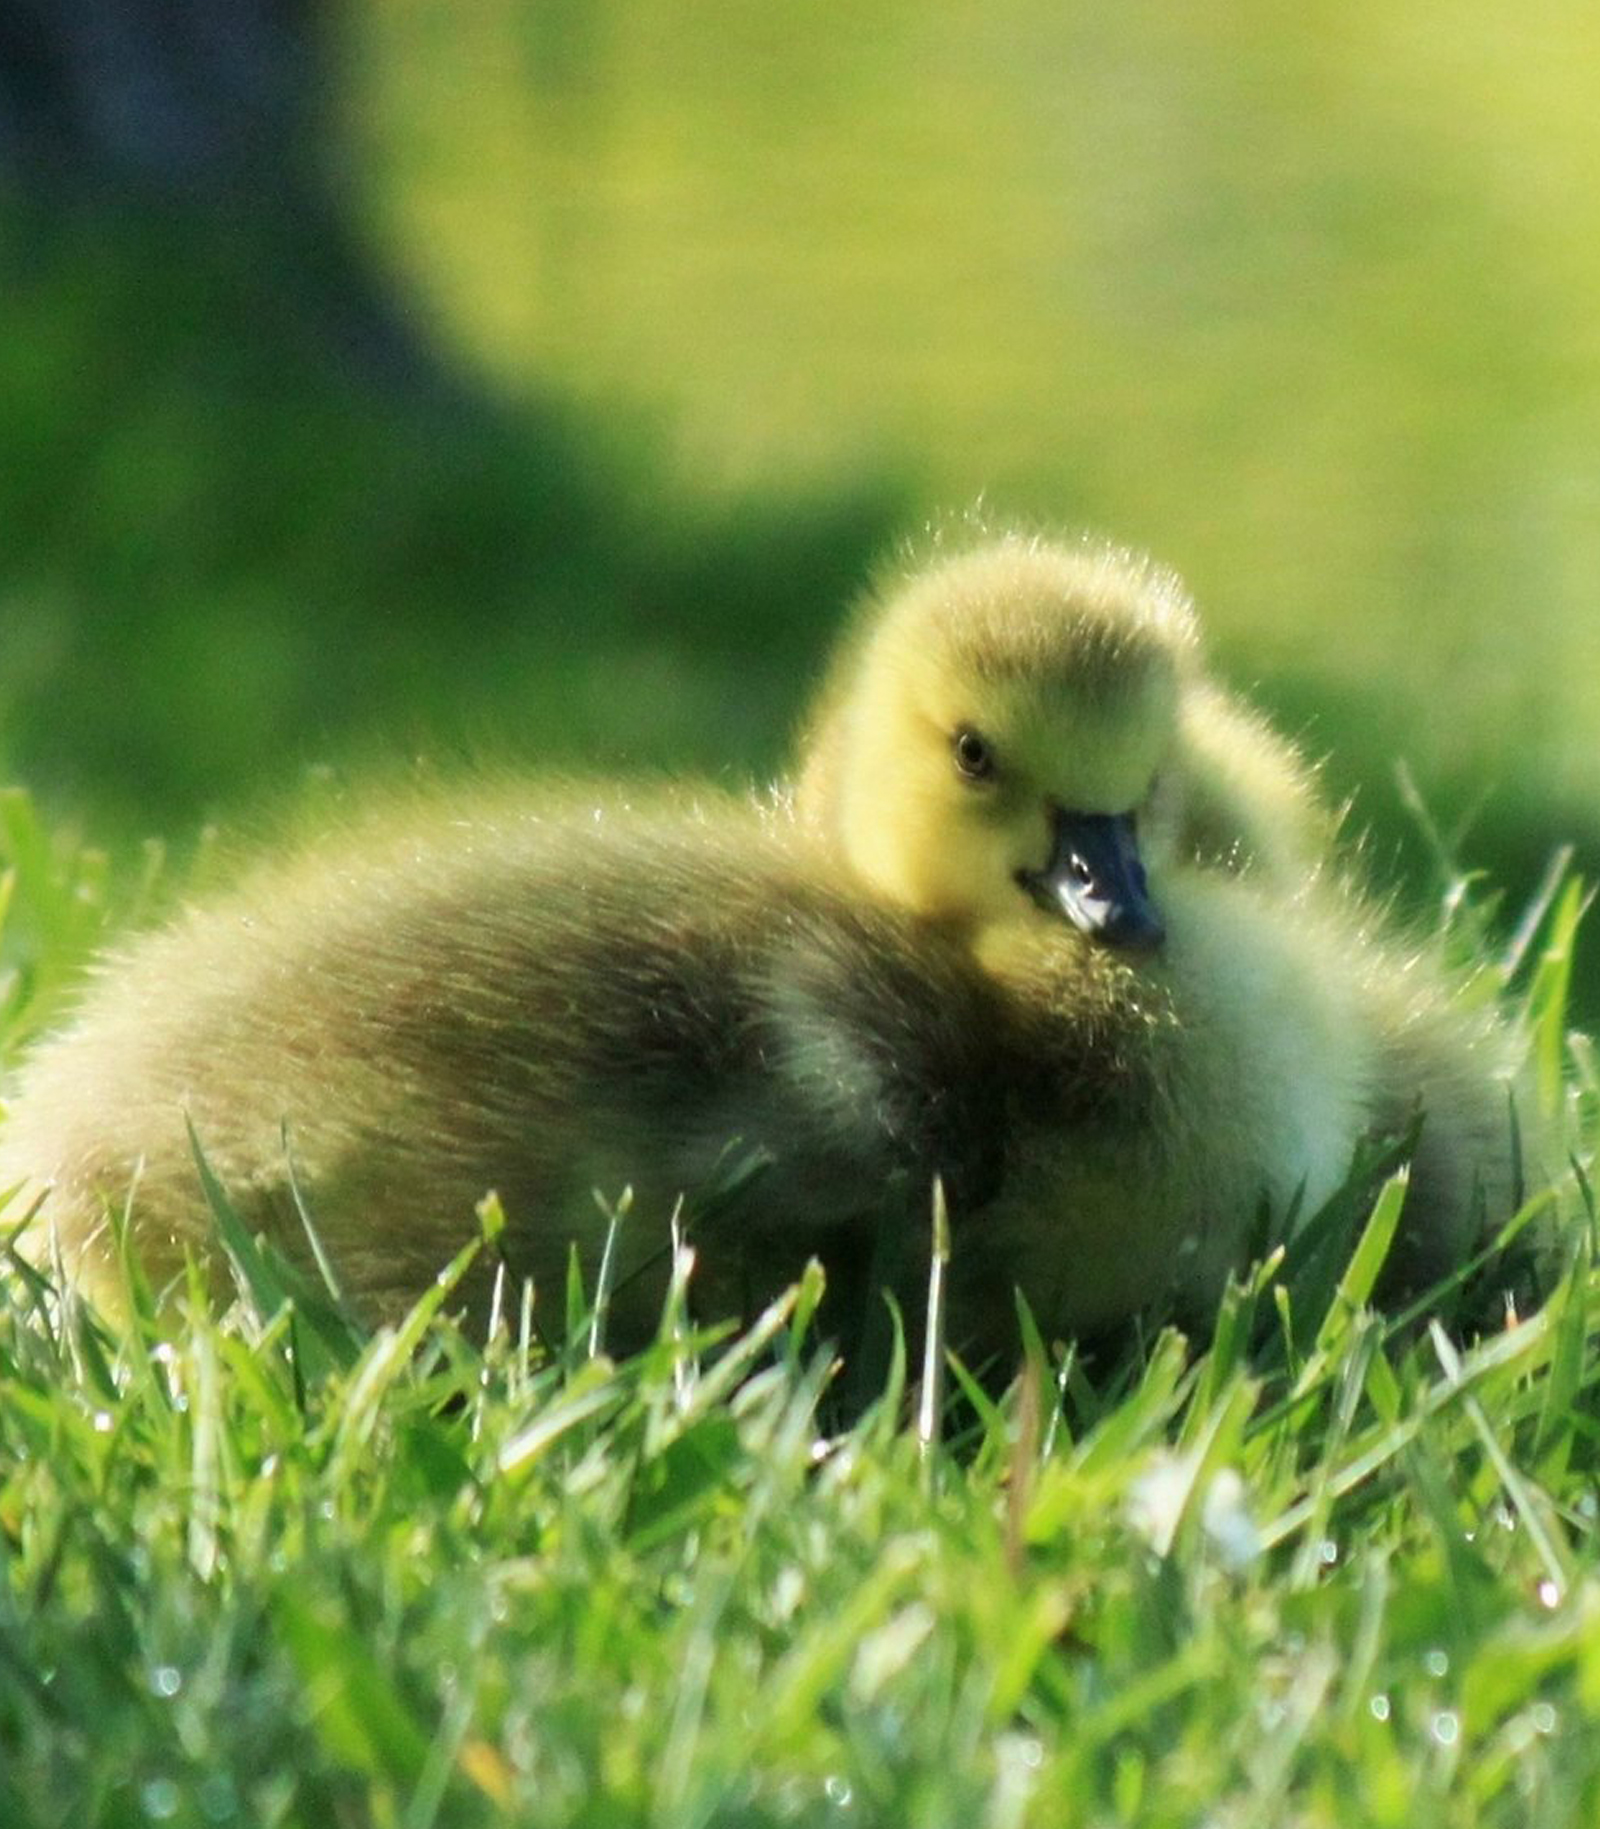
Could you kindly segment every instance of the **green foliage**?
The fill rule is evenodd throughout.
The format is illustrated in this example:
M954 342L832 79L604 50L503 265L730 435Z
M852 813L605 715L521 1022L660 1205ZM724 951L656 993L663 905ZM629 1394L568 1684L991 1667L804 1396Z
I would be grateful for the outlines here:
M1229 659L1332 763L1336 792L1375 780L1406 734L1431 779L1502 783L1471 840L1501 881L1533 881L1556 828L1593 840L1589 521L1571 509L1587 436L1570 405L1595 249L1558 175L1592 140L1585 58L1534 68L1483 7L1445 36L1412 4L1267 32L1255 12L1048 10L880 11L881 35L838 7L730 36L721 10L498 4L468 19L459 8L370 8L359 94L446 148L371 178L380 226L451 324L517 386L516 399L395 400L338 377L236 248L171 222L116 222L43 242L7 213L0 320L0 759L120 842L258 799L332 756L478 750L552 765L769 767L844 601L910 510L997 497L1150 544L1194 576ZM452 1320L455 1263L402 1325L373 1334L247 1235L214 1180L209 1189L237 1294L226 1303L196 1274L160 1306L125 1249L128 1321L112 1330L15 1257L0 1276L0 1821L9 1826L431 1824L1221 1829L1589 1825L1600 1818L1600 1285L1587 1169L1600 1116L1600 1065L1568 1025L1580 891L1554 879L1505 947L1438 836L1406 843L1409 880L1437 883L1448 952L1485 961L1476 994L1517 998L1546 1099L1561 1098L1579 1165L1544 1307L1475 1338L1369 1310L1399 1202L1398 1157L1375 1157L1325 1213L1237 1278L1202 1349L1166 1330L1093 1364L1022 1322L1023 1372L1004 1392L951 1362L941 1431L914 1425L898 1331L881 1398L841 1427L817 1314L818 1274L733 1339L695 1334L681 1254L656 1343L621 1366L604 1354L607 1287L501 1291L486 1339ZM11 793L0 800L0 1059L55 1016L102 936L161 903L158 860L114 870ZM1509 1264L1490 1252L1444 1298L1447 1312L1493 1313ZM1367 786L1383 864L1401 830ZM1530 1188L1524 1232L1549 1224L1552 1190Z

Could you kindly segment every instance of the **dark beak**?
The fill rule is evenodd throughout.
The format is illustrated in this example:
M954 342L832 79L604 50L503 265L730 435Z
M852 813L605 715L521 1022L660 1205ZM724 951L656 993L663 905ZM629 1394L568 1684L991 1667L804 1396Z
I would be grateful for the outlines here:
M1165 940L1165 927L1150 899L1145 872L1139 856L1132 815L1081 814L1056 809L1053 814L1053 852L1043 870L1018 872L1018 882L1045 910L1063 915L1089 937L1128 951L1153 951Z

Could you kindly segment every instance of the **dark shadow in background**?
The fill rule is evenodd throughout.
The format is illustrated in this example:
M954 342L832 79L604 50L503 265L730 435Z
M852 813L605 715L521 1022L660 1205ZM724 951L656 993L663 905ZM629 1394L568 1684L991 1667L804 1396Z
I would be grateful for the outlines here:
M878 480L809 501L767 499L711 509L666 488L648 423L592 424L555 405L506 401L435 334L365 243L336 111L336 11L297 0L16 0L0 13L0 260L12 278L0 300L0 741L6 760L50 802L91 809L93 824L127 832L186 823L347 749L362 732L376 751L509 750L548 765L768 764L824 626L903 515L900 491Z

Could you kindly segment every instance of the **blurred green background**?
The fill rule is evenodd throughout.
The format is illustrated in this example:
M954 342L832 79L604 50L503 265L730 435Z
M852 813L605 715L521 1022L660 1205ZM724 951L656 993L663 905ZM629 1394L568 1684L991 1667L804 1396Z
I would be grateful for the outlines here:
M1336 793L1354 792L1379 871L1429 883L1393 778L1403 757L1467 860L1523 896L1558 841L1600 864L1600 309L1600 13L1577 2L1350 0L1295 8L1133 0L1113 9L1051 0L820 0L802 9L683 0L349 0L330 15L284 0L197 1L181 30L155 0L13 0L0 43L0 750L6 772L113 844L240 818L326 762L469 752L564 766L699 766L738 780L773 768L840 613L877 556L932 514L972 503L1145 546L1189 578L1224 670L1321 755ZM122 22L121 57L85 65L67 18Z

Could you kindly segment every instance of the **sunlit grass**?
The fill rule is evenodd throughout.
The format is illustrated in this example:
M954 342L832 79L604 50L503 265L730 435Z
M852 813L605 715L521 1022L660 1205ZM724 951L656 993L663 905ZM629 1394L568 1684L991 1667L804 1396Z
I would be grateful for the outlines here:
M952 1361L940 1429L917 1425L903 1354L863 1413L841 1413L831 1349L816 1336L817 1272L736 1337L691 1325L692 1252L681 1251L655 1342L621 1364L605 1354L604 1288L529 1291L502 1281L487 1335L454 1322L452 1290L475 1252L493 1252L499 1214L399 1326L371 1332L249 1237L210 1185L236 1294L223 1302L195 1275L159 1303L128 1255L127 1322L113 1329L13 1258L0 1283L0 1817L7 1825L510 1824L1109 1826L1587 1825L1600 1809L1600 1292L1585 1185L1567 1191L1547 1302L1501 1320L1509 1259L1491 1255L1476 1274L1494 1322L1480 1335L1370 1309L1402 1183L1377 1162L1378 1199L1248 1270L1228 1289L1208 1344L1163 1331L1090 1364L1023 1321L1017 1378L981 1381ZM97 874L9 801L12 899L35 963L6 1013L25 1026L82 967ZM1560 963L1576 905L1559 888L1500 964L1539 1049L1561 1048L1569 1134L1587 1152L1598 1092L1586 1045L1566 1035ZM1545 1223L1551 1192L1532 1188L1524 1221Z

